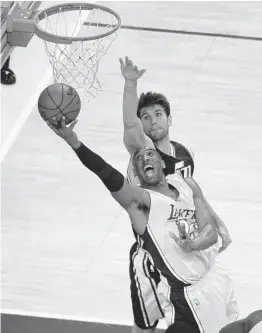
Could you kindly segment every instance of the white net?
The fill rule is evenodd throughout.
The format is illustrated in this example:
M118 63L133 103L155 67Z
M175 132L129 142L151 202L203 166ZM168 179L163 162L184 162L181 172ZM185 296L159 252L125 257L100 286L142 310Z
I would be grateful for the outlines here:
M76 89L80 96L82 102L86 102L95 97L101 88L98 76L99 63L101 59L105 54L115 39L117 32L107 36L88 41L75 41L70 44L63 44L45 41L45 49L53 69L53 74L54 82L66 83ZM90 10L82 9L71 11L63 11L61 7L59 12L51 16L45 15L39 23L40 28L45 31L52 34L67 37L91 37L103 34L112 30L117 25L118 21L115 16L100 9L94 9Z

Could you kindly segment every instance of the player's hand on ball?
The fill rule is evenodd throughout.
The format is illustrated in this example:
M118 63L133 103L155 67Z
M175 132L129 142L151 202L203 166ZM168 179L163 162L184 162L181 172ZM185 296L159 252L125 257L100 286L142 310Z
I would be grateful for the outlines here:
M147 71L144 69L139 70L137 66L133 64L133 62L127 57L125 57L125 61L121 58L119 58L120 64L120 66L122 74L126 80L135 81L136 81L143 76L142 75Z
M169 232L170 237L173 238L177 245L186 252L192 252L193 250L191 246L192 241L191 240L188 236L182 237L184 238L178 237L174 234L175 233Z
M219 228L218 230L218 234L221 238L222 242L222 246L219 249L219 253L220 253L225 250L226 250L226 249L232 242L232 240L229 233L227 229L223 228Z
M80 142L76 134L73 130L77 122L77 118L68 126L66 126L65 121L65 117L61 118L60 122L57 121L55 117L52 119L52 123L50 122L46 122L49 127L59 136L63 139L74 149L75 149L79 148L80 144Z

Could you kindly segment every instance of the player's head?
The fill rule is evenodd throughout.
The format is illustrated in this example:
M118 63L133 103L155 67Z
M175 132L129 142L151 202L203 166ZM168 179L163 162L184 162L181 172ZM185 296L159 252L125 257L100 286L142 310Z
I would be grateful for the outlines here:
M172 118L170 114L170 105L166 97L160 93L150 92L142 93L139 98L137 110L137 115L141 120L145 134L151 138L154 142L162 139L167 136L169 132L169 128L172 124Z
M159 184L165 177L163 171L163 162L158 152L154 148L144 147L134 152L132 159L133 165L136 171L138 177L142 186L144 185L155 186Z

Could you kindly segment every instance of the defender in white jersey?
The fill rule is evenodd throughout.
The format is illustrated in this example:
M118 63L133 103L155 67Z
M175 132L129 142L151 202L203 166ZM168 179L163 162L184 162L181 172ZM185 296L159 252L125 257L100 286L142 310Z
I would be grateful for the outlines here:
M149 92L140 96L139 101L137 95L137 81L143 74L146 70L138 70L137 66L134 66L131 60L126 57L125 61L120 58L121 69L125 82L123 102L124 143L131 156L138 147L145 143L149 146L153 146L161 156L163 163L163 170L165 175L171 175L178 171L185 177L193 177L194 165L193 156L190 150L178 142L170 141L169 134L169 128L172 124L172 120L170 112L170 104L164 95L157 93ZM146 253L139 245L139 238L134 230L136 241L131 248L130 253L130 262L129 269L131 298L134 317L134 326L131 333L153 332L157 324L156 315L152 315L152 304L159 304L157 297L157 286L160 280L159 274L150 261ZM222 245L220 251L225 250L231 241L228 231L222 220L213 211L217 231L222 240ZM139 180L130 159L127 174L127 180L133 184L139 185ZM160 319L163 312L158 305L158 313Z

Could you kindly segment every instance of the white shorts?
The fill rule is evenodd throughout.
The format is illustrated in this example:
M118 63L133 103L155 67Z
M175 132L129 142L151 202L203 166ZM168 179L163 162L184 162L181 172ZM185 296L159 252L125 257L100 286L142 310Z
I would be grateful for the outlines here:
M198 326L200 333L217 333L224 326L238 319L238 309L232 281L227 274L217 263L207 274L202 280L190 286L184 288L184 296ZM162 279L158 287L158 291L159 299L161 299L161 306L164 311L166 320L168 326L176 321L176 304L173 304L171 297L172 291L167 292L167 280Z
M136 325L141 328L144 329L156 326L159 319L165 318L168 326L176 322L180 324L187 322L192 329L192 333L197 333L201 332L206 333L218 332L224 326L236 320L238 316L238 309L232 281L224 270L217 264L212 268L202 280L190 286L182 286L178 288L160 274L152 264L149 254L138 246L133 246L130 255L130 264L131 294L134 318Z

